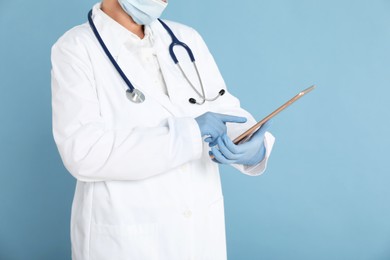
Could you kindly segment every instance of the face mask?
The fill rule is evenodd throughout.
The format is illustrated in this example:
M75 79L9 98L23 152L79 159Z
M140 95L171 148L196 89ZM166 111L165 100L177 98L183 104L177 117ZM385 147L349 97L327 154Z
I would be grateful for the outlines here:
M166 7L167 3L160 0L117 0L126 13L131 16L136 23L142 25L147 25L159 18Z

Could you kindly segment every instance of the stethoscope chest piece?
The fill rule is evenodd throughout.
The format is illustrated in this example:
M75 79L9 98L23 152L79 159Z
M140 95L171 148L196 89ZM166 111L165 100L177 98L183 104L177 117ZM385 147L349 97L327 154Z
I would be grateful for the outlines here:
M129 89L126 90L126 95L128 99L134 103L143 103L145 101L145 97L143 93L139 90L137 89L133 89L132 91Z

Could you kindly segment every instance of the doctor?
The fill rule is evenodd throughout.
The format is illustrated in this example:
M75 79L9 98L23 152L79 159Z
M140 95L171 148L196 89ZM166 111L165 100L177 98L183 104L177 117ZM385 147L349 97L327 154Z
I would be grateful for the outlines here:
M174 22L164 21L179 40L184 42L193 50L201 83L185 48L175 46L175 52L183 71L173 62L168 49L173 39L158 18L167 4L164 0L104 0L94 6L90 18L93 22L79 25L65 33L52 47L52 89L53 135L65 167L77 180L72 208L71 225L72 256L73 260L184 260L189 259L226 260L225 232L223 198L218 167L219 163L230 164L246 175L259 176L264 170L274 142L273 136L266 131L267 124L246 144L234 145L231 140L255 123L254 117L240 107L239 100L229 93L212 56L201 37L194 29ZM130 88L107 55L112 57L134 88L145 97L134 103L129 96ZM93 25L108 49L108 55L92 30ZM188 102L192 98L199 104Z

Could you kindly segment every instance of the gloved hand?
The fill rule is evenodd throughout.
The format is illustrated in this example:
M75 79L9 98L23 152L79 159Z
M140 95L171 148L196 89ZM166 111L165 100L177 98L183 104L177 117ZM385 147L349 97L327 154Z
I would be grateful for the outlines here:
M227 128L225 124L226 122L243 123L247 121L246 117L241 117L230 115L221 114L210 112L206 112L200 116L195 119L199 126L201 133L202 137L205 136L210 136L204 140L207 142L212 142L217 140L217 138L221 136L227 132Z
M217 141L218 149L216 146L211 148L210 155L214 155L214 161L224 164L241 164L250 166L251 165L256 165L264 159L265 154L264 137L266 131L270 126L272 122L268 121L252 136L250 140L244 143L238 145L234 144L232 140L225 134L218 138Z

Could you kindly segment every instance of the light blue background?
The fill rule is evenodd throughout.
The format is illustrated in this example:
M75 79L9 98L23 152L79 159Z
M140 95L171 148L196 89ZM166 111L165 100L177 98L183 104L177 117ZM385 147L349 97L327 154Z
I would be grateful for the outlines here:
M260 119L301 89L317 83L318 89L281 114L274 122L272 130L277 139L267 172L261 177L253 178L243 175L226 166L221 167L225 198L228 253L230 260L256 259L275 260L390 260L390 136L390 0L384 0L322 0L274 0L206 1L172 0L163 17L193 26L202 34L219 65L231 92L240 98L243 106ZM86 21L86 15L94 1L43 1L0 0L0 123L0 260L36 259L70 259L69 224L71 203L75 181L64 168L53 141L51 130L50 47L67 29Z

